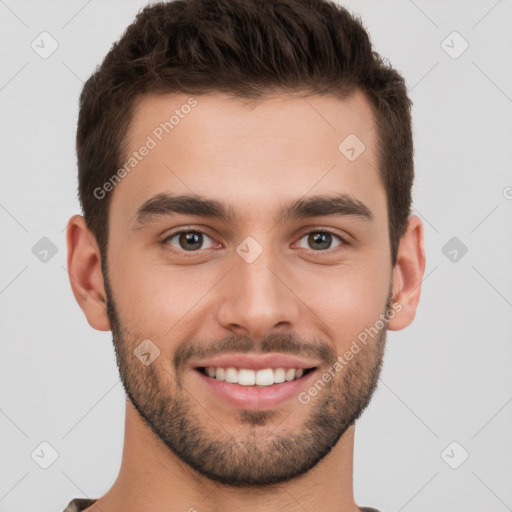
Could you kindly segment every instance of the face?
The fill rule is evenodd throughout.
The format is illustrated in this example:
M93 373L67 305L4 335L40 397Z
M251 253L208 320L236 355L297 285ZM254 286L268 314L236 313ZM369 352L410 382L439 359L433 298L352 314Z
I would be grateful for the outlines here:
M364 96L358 93L345 100L324 96L271 96L252 106L219 94L198 95L192 108L189 95L146 96L138 102L128 139L130 152L139 151L140 159L111 192L106 288L108 313L121 376L128 398L167 449L202 475L231 486L262 486L287 481L310 470L325 457L369 402L378 379L385 345L386 328L378 330L350 359L343 357L363 332L377 325L391 307L392 273L388 238L386 194L378 174L375 130L371 110ZM303 365L303 377L262 387L221 381L206 374L214 358L263 355L291 357L265 361L266 369ZM355 160L337 147L351 133L366 146ZM178 120L167 133L161 125L178 109ZM213 361L213 367L227 367L233 363ZM148 152L138 150L144 145L152 146ZM236 366L250 369L248 363L240 362Z

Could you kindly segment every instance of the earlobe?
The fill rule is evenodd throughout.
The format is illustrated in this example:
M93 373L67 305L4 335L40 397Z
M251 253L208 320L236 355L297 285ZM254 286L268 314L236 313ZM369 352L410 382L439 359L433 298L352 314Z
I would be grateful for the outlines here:
M421 286L425 268L425 261L423 227L421 219L414 215L409 217L407 229L400 241L396 263L393 272L392 286L394 307L396 315L388 321L387 328L391 330L400 330L408 326L414 319L419 302L421 291Z
M95 329L105 331L110 330L110 324L106 311L104 282L101 267L101 255L95 237L88 228L83 217L79 215L73 215L68 222L67 231L67 268L72 290L76 300L86 317L89 324Z

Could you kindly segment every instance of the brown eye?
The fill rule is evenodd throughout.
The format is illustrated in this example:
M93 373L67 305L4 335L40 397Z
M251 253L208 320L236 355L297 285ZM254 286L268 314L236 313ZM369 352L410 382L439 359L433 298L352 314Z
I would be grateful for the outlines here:
M329 232L325 231L314 231L304 235L301 239L301 241L305 239L307 246L300 245L301 248L311 249L317 251L323 251L331 249L340 245L344 240L339 236ZM338 239L339 241L336 245L332 245L334 239Z
M189 230L187 231L183 231L177 232L167 237L163 242L167 243L176 249L191 252L195 252L202 248L210 248L212 244L208 247L203 247L203 245L205 238L212 241L210 237L201 231Z

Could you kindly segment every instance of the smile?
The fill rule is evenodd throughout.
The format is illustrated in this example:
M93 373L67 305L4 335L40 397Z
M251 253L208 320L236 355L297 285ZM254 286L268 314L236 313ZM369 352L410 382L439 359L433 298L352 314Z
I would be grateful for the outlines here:
M293 398L297 398L299 394L315 377L318 372L317 367L304 369L267 368L256 370L252 370L244 368L226 367L196 367L194 373L200 380L198 387L204 386L206 390L212 393L214 397L235 407L250 410L270 409L288 401Z
M214 379L243 386L247 386L264 387L296 380L314 370L315 368L304 369L300 368L268 368L257 370L244 368L226 367L200 367L197 369L204 374Z

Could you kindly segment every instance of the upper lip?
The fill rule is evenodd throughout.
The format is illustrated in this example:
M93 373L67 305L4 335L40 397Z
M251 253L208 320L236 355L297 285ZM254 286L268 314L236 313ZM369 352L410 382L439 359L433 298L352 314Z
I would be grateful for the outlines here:
M226 368L231 367L257 370L269 368L283 368L288 369L292 368L301 369L308 369L318 366L317 362L281 354L268 354L260 355L239 354L235 355L225 355L206 360L197 361L193 363L193 368L206 367L219 367Z

